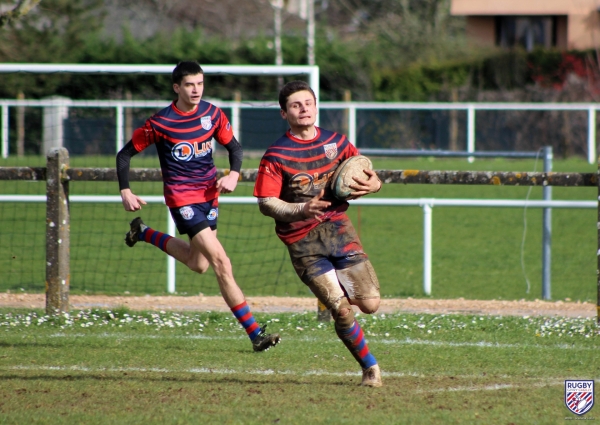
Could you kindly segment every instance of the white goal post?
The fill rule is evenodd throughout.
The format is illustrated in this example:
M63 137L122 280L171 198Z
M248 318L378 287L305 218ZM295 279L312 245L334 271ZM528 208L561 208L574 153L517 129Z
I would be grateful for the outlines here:
M171 74L175 65L128 64L67 64L13 63L0 63L0 73L17 73L21 72L36 73L55 73L59 72L70 73L103 74ZM278 76L303 74L308 75L310 84L315 94L319 95L319 67L315 65L221 65L211 64L207 65L201 64L205 74L242 75L251 75L258 76L263 75Z
M0 73L67 73L90 74L171 74L176 65L128 64L72 64L12 63L0 63ZM319 67L314 65L230 65L201 64L204 74L221 75L262 76L276 76L307 75L309 82L318 99L320 94L319 79ZM8 136L9 132L8 115L8 105L2 104L0 112L0 144L3 158L8 157ZM121 146L122 134L117 134L117 147ZM116 130L122 132L122 123L118 123ZM118 114L119 119L123 114ZM316 124L318 125L318 115Z

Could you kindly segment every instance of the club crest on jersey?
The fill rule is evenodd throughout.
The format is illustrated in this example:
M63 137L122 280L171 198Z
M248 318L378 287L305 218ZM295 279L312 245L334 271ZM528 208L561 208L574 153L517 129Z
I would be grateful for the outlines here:
M194 215L194 212L192 208L188 206L184 206L179 209L179 211L183 219L188 220L192 219Z
M572 412L580 416L590 411L594 404L594 380L565 380L565 406Z
M330 159L334 159L337 155L337 144L335 143L332 143L324 145L324 149L326 157Z
M209 116L203 116L205 117L201 117L200 122L201 120L201 125L203 129L208 131L209 130L212 128L212 124L211 117Z
M215 220L218 216L218 209L216 208L214 208L210 210L207 216L207 219L211 221Z

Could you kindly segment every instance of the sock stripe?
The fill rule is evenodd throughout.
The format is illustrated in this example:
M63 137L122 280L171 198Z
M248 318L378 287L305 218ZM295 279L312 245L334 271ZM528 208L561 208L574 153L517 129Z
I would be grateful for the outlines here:
M256 336L260 330L259 324L254 321L247 329L246 327L246 331L248 335L251 335L251 338L252 340ZM255 333L256 335L252 335Z
M144 238L143 240L148 243L151 243L151 239L153 235L156 232L152 229L148 228L142 234Z
M367 346L365 345L359 352L359 356L363 359L369 354L370 354Z
M243 303L239 304L239 305L232 308L231 309L235 316L236 312L245 307L247 307L247 303L245 300ZM237 315L236 316L237 318Z
M365 369L377 364L375 357L370 352L364 336L364 333L356 319L350 329L341 331L342 340L343 340L348 348L353 354L363 369Z
M260 332L260 327L254 318L246 301L245 301L230 309L239 322L244 328L251 340L254 340Z
M139 235L139 239L143 241L151 244L157 247L166 253L166 247L169 240L173 238L173 237L165 233L154 230L150 228L147 228Z
M252 313L249 311L247 311L247 313L240 317L238 315L238 320L243 323L244 322L248 321L248 320L253 318Z
M162 235L159 240L158 245L158 247L162 250L166 252L166 245L168 241L172 238L170 235L166 234L162 234Z

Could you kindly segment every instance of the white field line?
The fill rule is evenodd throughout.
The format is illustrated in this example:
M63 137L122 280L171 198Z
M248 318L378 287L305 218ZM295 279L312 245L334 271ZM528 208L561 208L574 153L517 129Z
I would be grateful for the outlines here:
M595 347L588 347L574 346L567 344L545 345L519 344L505 344L482 341L476 342L457 342L422 340L417 340L409 338L403 339L386 339L372 338L366 337L368 344L405 345L424 345L444 347L458 347L487 348L511 349L518 348L548 349L559 350L582 351L597 350ZM245 335L239 336L223 335L225 336L190 335L181 336L175 335L121 335L113 333L87 334L75 334L58 333L47 336L53 338L67 338L72 337L77 338L92 337L122 339L188 339L192 340L196 339L201 340L237 340L248 339ZM306 342L331 343L340 343L338 338L325 339L312 337L293 337L287 336L281 340L286 340Z
M301 372L287 370L277 371L271 369L261 370L246 370L203 368L174 369L160 368L125 367L88 367L75 365L71 366L42 366L17 365L4 367L0 366L0 370L30 371L39 372L43 371L97 373L151 373L172 374L176 373L199 374L218 374L222 375L237 374L262 375L262 376L283 375L304 377L311 376L329 376L338 377L361 376L361 372L330 372L319 370L312 370ZM538 388L550 386L564 386L564 379L554 378L530 378L522 384L499 384L479 386L475 385L417 390L413 393L476 391L494 391L507 389L530 388ZM382 371L382 376L389 378L416 377L423 377L423 374L414 372L390 372ZM462 379L486 379L480 375L451 375L455 378Z

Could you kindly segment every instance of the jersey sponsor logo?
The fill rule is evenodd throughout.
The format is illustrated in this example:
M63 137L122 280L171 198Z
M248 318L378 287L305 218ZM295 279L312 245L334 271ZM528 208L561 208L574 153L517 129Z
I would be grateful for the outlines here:
M192 208L188 206L184 206L179 209L179 211L183 219L187 220L191 220L194 216L194 212Z
M178 161L188 161L193 157L194 148L192 144L188 142L182 142L173 146L172 151L172 156Z
M208 131L209 130L212 128L212 124L211 117L209 116L203 116L205 117L201 117L200 122L201 120L201 125L203 129Z
M207 216L207 219L211 221L215 220L218 216L218 208L214 208L210 210Z
M231 128L231 124L228 122L226 126L226 130L229 131Z
M203 157L212 151L212 141L202 142L203 143L194 142L193 144L189 142L180 142L173 146L172 151L172 155L174 159L178 161L185 162L189 161L193 157Z
M337 144L335 143L332 143L324 145L324 149L326 157L330 159L332 159L336 158L337 154Z
M305 194L310 193L314 189L320 190L326 186L330 178L334 172L330 172L323 175L320 178L317 172L312 175L302 172L293 176L290 180L289 186L297 192Z
M594 406L594 380L565 380L565 403L567 408L574 413L581 416L588 412Z

